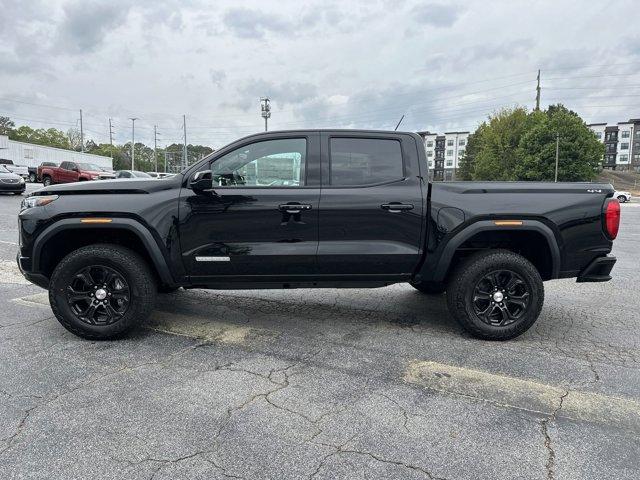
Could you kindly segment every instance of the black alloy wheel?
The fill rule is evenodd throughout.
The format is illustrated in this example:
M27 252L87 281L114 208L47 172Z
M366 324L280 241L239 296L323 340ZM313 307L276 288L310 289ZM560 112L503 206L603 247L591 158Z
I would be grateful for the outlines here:
M487 340L507 340L517 337L526 331L534 324L541 312L544 300L544 288L542 278L539 271L529 260L514 252L502 249L495 249L476 252L460 262L449 275L446 292L449 311L454 318L463 328L476 337Z
M78 336L92 340L105 340L118 338L124 333L147 319L153 310L157 292L156 278L147 261L137 253L123 246L112 244L93 244L72 251L57 264L51 276L49 288L49 300L54 314L63 327Z
M109 325L119 320L127 311L130 305L131 295L129 287L123 275L112 268L100 265L86 267L75 273L67 290L67 299L72 312L80 321L92 325Z
M530 293L524 280L515 272L508 270L496 270L485 275L475 286L473 300L474 311L481 320L491 326L506 326L516 321L524 315L529 305Z

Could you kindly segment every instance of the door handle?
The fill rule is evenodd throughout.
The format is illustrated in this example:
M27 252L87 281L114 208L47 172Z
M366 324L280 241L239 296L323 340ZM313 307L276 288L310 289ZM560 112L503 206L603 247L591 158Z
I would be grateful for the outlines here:
M282 204L278 207L280 211L283 211L289 213L298 213L304 210L311 210L312 206L311 204Z
M383 204L382 203L381 208L390 212L394 213L398 213L402 211L414 209L414 205L412 204L407 204L399 203L391 202L393 203Z

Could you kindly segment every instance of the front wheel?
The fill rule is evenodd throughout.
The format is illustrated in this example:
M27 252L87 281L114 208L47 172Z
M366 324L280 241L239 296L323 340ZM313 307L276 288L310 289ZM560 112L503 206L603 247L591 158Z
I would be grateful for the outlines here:
M544 289L541 277L535 266L524 257L506 250L493 250L475 254L459 265L451 276L447 288L447 299L449 311L462 327L476 337L488 340L507 340L517 337L529 329L536 321L541 311L544 299Z
M43 186L46 187L50 186L52 183L52 181L50 177L47 176L43 178Z
M153 310L156 297L156 285L154 276L146 262L136 253L126 248L108 244L97 244L78 249L66 256L56 267L50 281L49 299L53 312L63 327L78 336L92 340L104 340L118 337L136 324L145 320Z

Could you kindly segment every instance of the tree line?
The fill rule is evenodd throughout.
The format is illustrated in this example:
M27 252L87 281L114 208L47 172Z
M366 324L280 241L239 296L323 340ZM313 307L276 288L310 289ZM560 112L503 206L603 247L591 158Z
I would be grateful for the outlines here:
M577 113L559 104L550 106L544 111L529 111L525 108L519 107L503 109L491 115L469 136L465 155L460 162L457 178L463 180L528 181L553 181L555 176L556 146L558 150L558 181L591 181L599 174L604 153L604 146Z
M525 108L518 107L503 109L491 115L469 136L465 156L461 159L456 177L460 180L495 181L553 181L555 174L556 142L558 149L558 181L588 181L594 179L600 171L604 150L604 146L577 113L559 104L549 106L545 111L529 111ZM72 150L81 151L80 132L76 129L69 129L66 133L55 128L43 129L34 129L28 126L16 127L9 117L0 117L0 133L14 140ZM131 142L120 145L96 144L92 139L84 143L84 152L113 157L114 169L131 169ZM137 170L150 171L155 170L154 149L142 143L135 142L135 166ZM158 171L164 171L165 151L169 160L169 165L181 165L183 146L179 144L157 149ZM188 164L214 151L209 146L188 144Z
M6 135L12 140L46 146L76 151L82 151L82 142L79 130L72 128L66 132L53 128L34 128L24 125L17 127L9 117L0 117L0 135ZM106 143L97 143L91 139L84 141L84 152L113 158L113 166L115 170L131 169L131 142L118 145ZM135 170L152 171L156 170L156 166L153 147L148 146L141 142L136 142L134 146L135 160ZM181 165L184 145L175 143L163 148L157 148L158 171L164 171L165 161L165 151L167 154L168 166ZM215 151L208 146L187 144L188 163L192 163Z

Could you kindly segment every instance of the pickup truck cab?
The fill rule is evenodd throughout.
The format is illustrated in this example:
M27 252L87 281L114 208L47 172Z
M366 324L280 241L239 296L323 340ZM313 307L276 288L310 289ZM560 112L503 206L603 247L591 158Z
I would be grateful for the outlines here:
M479 338L505 340L521 334L535 322L543 306L544 281L560 278L577 278L578 283L607 281L616 259L609 255L619 226L620 208L610 185L587 183L429 182L424 143L417 134L385 131L306 130L262 133L243 138L215 152L174 177L161 182L153 179L80 183L43 188L25 199L19 218L21 240L17 263L27 279L49 290L52 310L65 328L85 338L100 339L118 336L151 314L157 292L183 288L238 289L265 288L380 287L405 281L426 295L445 293L451 314L469 332Z
M39 175L45 187L54 184L96 180L112 179L116 177L110 172L106 172L96 165L87 163L80 163L68 161L63 161L59 167L55 166L47 166L43 165L39 170Z
M28 167L14 164L13 160L5 159L0 159L0 165L4 165L4 166L8 171L25 179L29 179L29 172Z

